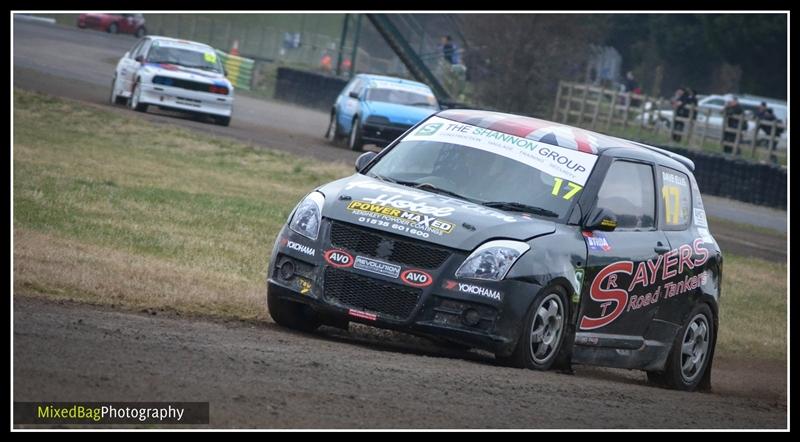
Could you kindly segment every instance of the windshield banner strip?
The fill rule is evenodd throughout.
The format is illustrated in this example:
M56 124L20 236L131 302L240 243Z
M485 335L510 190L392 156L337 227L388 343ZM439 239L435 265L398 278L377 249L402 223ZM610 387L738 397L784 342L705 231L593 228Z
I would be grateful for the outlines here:
M427 87L410 84L377 80L371 80L371 88L384 89L389 89L403 91L407 91L421 94L426 95L432 95L432 93Z
M504 156L508 158L528 165L553 176L567 180L582 186L586 183L597 159L596 155L544 143L488 129L438 117L432 117L410 134L402 141L429 141L456 144L479 149Z

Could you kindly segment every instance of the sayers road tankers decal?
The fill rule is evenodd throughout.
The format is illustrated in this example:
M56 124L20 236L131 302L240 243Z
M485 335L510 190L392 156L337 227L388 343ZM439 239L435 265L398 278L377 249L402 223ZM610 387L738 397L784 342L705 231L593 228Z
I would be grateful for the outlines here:
M582 316L579 329L588 330L599 328L610 324L623 314L693 290L706 283L709 273L705 271L693 276L685 275L683 279L676 282L665 282L678 275L705 264L710 255L707 249L702 246L703 240L698 238L690 245L684 245L658 256L656 260L641 261L636 267L632 261L621 261L610 264L598 272L590 286L590 298L600 304L601 314L597 317ZM654 290L643 295L629 295L640 284L643 289L655 285L658 280L662 283ZM621 276L631 280L626 287L622 286Z
M443 288L454 291L482 296L498 301L502 301L503 294L498 290L491 289L476 285L449 280L446 280L443 285Z
M378 274L392 278L398 278L401 267L397 265L369 258L361 256L356 256L353 267L357 269Z
M433 283L433 279L429 273L419 270L410 269L405 271L401 273L400 278L403 282L409 285L416 287L427 287Z
M429 141L458 144L498 154L533 167L555 177L562 178L582 186L586 183L597 159L596 155L553 145L488 129L461 123L438 117L432 117L404 139L404 141Z
M332 249L324 252L324 259L331 265L335 267L345 268L353 266L354 260L352 256L348 253L344 251L336 249Z

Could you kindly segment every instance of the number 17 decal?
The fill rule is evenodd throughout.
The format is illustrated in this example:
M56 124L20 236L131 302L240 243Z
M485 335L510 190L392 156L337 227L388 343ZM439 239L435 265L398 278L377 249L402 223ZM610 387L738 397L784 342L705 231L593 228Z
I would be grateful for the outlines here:
M583 187L572 182L567 181L567 185L570 189L563 195L563 199L569 200L575 196ZM563 179L559 178L554 178L554 185L551 194L556 197L559 196L563 182Z

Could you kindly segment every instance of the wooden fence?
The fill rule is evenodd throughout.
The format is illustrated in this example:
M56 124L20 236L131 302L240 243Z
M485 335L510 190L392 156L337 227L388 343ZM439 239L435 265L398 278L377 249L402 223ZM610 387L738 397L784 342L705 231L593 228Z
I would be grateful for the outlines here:
M757 147L763 146L770 151L770 160L777 161L774 151L780 139L779 132L785 131L785 124L777 120L757 120L744 114L725 116L706 108L702 108L692 105L686 107L688 116L679 116L673 111L666 111L661 108L670 105L669 100L590 85L570 82L559 82L552 120L611 134L622 131L626 137L644 139L660 134L668 136L672 141L690 148L704 148L710 143L716 143L724 153L741 155L743 147L751 147L751 156L755 159Z

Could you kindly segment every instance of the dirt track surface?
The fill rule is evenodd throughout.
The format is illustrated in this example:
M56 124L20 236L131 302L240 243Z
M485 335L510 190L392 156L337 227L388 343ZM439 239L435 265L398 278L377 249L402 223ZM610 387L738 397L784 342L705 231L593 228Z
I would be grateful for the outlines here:
M115 311L111 309L43 301L17 296L14 301L14 401L210 401L211 427L308 428L786 428L786 366L739 367L724 360L715 362L715 393L684 393L646 386L642 372L578 367L573 375L498 367L485 353L444 350L424 340L352 325L349 332L328 328L313 336L287 331L271 323L224 322Z

